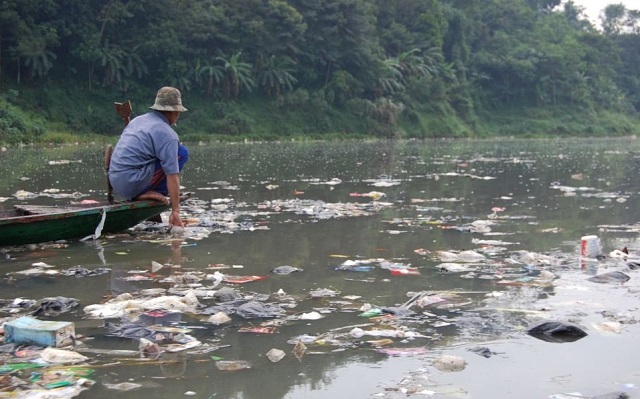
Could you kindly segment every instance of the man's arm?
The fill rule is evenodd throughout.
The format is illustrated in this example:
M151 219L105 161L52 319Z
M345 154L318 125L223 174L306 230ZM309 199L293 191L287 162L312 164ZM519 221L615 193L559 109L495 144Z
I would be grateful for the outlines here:
M180 201L179 197L180 187L180 173L175 174L167 175L167 186L170 199L171 209L171 213L168 221L169 225L174 226L184 227L182 221L180 217Z

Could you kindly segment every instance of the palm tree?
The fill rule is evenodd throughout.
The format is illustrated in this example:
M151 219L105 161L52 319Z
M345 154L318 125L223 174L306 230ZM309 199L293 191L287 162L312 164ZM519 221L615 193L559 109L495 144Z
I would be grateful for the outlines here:
M18 60L23 60L24 65L30 69L31 77L44 77L53 66L53 62L57 57L51 50L47 49L44 37L38 36L27 36L20 39L16 48Z
M579 71L575 71L571 84L570 91L570 100L572 104L576 103L581 106L586 106L590 105L590 91L589 82L591 79L585 72Z
M24 66L30 67L31 71L31 76L36 77L44 77L53 66L53 61L58 57L52 51L44 49L36 53L32 53L22 54L24 61Z
M167 67L169 74L171 77L170 81L170 85L179 89L182 91L186 92L191 90L192 82L189 73L190 69L186 61L180 60L169 60Z
M215 59L210 59L201 64L199 60L197 63L195 69L196 82L199 83L204 79L206 82L207 88L206 90L207 94L212 94L216 86L222 82L224 75L224 71L222 66L215 64Z
M294 63L290 57L277 57L273 55L266 58L262 57L258 63L257 71L260 85L264 87L269 96L279 96L282 87L288 90L292 90L293 84L297 83L297 79L293 75L294 69L292 66Z
M378 97L383 96L386 94L394 94L404 90L403 77L401 68L397 57L391 57L382 61L380 68L380 76L378 79Z
M105 67L104 83L107 85L120 81L122 77L121 72L124 72L124 65L123 61L124 55L124 51L117 45L111 45L107 39L99 50L99 61L101 66Z
M127 77L136 74L138 78L141 78L147 74L148 74L148 69L142 58L138 52L138 45L129 52L124 55L124 69Z
M425 57L418 54L422 51L417 48L401 53L398 57L398 62L401 70L406 78L411 77L429 77L433 75L436 70L436 66L442 59L438 49L434 48L429 49Z
M228 60L221 56L216 57L216 60L221 61L224 66L223 90L226 98L230 97L231 93L233 93L234 98L238 98L241 88L251 91L255 84L252 78L252 65L248 63L239 61L242 52L237 52L228 59Z

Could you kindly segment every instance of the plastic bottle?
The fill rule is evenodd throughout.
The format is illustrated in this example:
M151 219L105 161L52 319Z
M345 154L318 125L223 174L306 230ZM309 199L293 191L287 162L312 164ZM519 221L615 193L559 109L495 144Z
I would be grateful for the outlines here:
M247 369L251 368L251 364L247 361L239 360L221 360L215 362L216 367L220 370L227 371L235 371L240 370Z

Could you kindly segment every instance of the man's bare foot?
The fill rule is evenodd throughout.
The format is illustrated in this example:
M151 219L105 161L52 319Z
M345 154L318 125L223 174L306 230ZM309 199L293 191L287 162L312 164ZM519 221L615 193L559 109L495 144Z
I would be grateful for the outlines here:
M136 200L153 200L165 203L169 202L168 201L167 197L166 197L160 193L153 191L148 191L148 192L141 194L133 199Z

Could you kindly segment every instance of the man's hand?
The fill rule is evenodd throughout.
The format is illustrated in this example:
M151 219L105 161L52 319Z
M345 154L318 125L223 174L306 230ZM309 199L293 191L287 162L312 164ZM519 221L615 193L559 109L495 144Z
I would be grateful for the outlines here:
M169 218L168 223L170 227L175 226L184 227L183 223L180 217L179 210L177 212L176 210L172 210Z
M180 190L180 175L176 173L167 176L167 186L170 199L171 211L170 217L168 222L170 226L175 226L184 227L183 223L180 217L179 188Z

